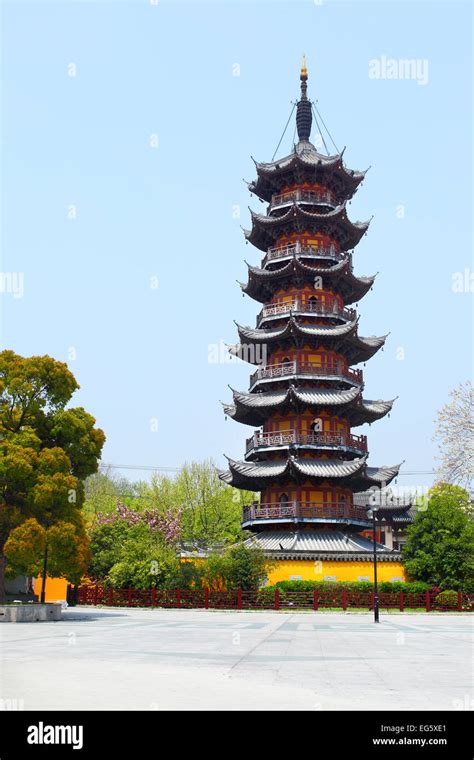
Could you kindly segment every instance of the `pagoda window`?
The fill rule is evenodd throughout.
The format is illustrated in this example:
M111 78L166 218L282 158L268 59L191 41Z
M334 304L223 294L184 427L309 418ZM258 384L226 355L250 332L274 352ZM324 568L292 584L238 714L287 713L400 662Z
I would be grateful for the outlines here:
M292 364L292 362L289 357L284 357L281 364L288 365Z
M289 498L287 494L286 493L280 495L278 502L280 506L284 507L288 506L289 502Z
M323 430L323 422L321 418L318 418L314 419L310 426L310 430L311 429L313 433L320 432Z

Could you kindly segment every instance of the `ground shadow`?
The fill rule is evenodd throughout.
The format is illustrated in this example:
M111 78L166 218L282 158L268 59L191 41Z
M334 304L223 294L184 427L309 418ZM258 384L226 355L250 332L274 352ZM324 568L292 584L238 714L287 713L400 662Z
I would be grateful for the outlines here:
M92 621L103 618L120 617L126 617L128 614L121 612L95 611L90 613L77 610L76 612L69 609L63 611L61 619L62 622L77 621Z

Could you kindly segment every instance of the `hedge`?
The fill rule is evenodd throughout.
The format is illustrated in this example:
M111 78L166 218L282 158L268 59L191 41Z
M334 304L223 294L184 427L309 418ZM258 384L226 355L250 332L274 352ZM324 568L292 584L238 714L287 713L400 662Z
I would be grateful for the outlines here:
M265 590L272 590L279 589L285 591L310 591L317 590L331 592L335 592L343 590L363 592L373 590L373 582L369 581L340 581L336 582L328 581L279 581L273 586L265 587ZM383 581L378 583L378 588L380 592L404 592L421 593L432 589L432 584L420 581L414 582L397 582Z

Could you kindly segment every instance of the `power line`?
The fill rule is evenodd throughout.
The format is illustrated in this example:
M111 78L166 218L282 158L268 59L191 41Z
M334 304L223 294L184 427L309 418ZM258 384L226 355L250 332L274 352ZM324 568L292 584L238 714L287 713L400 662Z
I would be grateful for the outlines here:
M165 466L136 465L126 464L115 464L102 462L99 467L115 469L138 470L153 471L176 472L180 472L182 468L169 467Z

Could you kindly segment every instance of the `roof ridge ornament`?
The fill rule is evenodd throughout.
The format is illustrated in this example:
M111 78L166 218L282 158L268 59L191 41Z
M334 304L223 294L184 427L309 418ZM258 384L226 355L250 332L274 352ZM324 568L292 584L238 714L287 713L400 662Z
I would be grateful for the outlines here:
M305 57L303 54L303 58L300 72L301 90L301 97L297 104L296 122L299 141L309 142L311 132L312 120L312 110L311 103L308 99L307 94L307 84L308 76Z
M304 53L303 53L302 57L302 61L300 75L301 80L305 80L306 81L308 77L307 72L306 57Z

